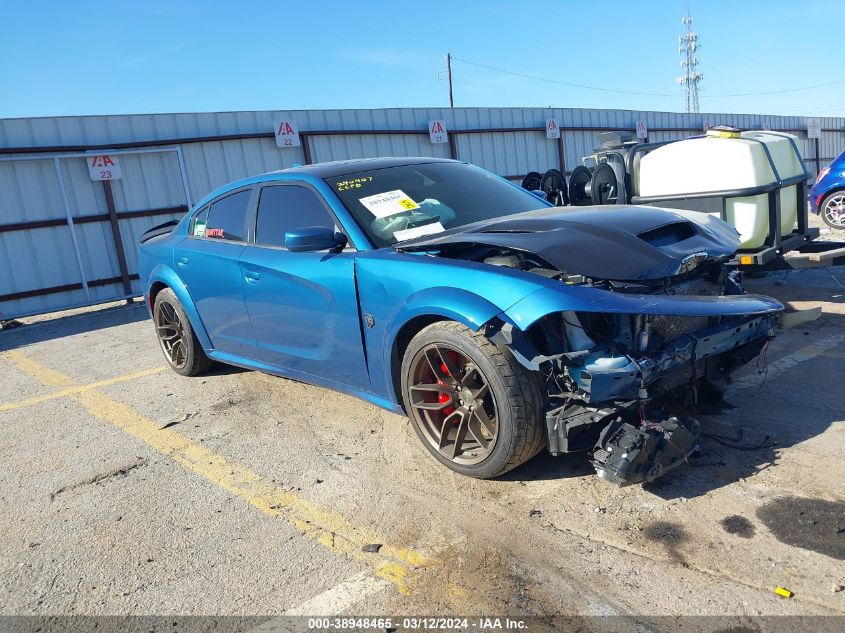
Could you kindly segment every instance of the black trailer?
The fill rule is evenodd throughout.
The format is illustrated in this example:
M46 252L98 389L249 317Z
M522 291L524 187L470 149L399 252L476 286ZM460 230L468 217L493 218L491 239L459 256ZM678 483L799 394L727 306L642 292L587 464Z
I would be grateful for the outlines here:
M603 204L634 204L691 210L716 214L727 222L727 203L730 198L754 196L768 194L769 231L761 247L739 250L729 264L747 270L783 270L845 264L845 242L819 241L819 228L808 227L807 184L811 177L804 167L804 173L788 178L781 178L767 146L761 142L776 182L760 186L731 190L699 192L680 195L639 196L633 175L640 159L655 149L678 141L643 143L633 141L624 133L607 133L602 135L602 144L572 172L568 189L568 197L572 205ZM781 189L795 185L797 226L787 235L781 235ZM800 154L793 136L766 130L766 134L788 138L799 158ZM737 129L715 128L725 134L739 134ZM591 161L596 162L592 169L586 164Z

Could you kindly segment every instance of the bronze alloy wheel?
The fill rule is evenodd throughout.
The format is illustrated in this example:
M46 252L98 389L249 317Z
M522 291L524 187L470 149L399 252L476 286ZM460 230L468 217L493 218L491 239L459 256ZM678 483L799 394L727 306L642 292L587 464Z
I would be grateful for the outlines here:
M489 457L497 442L499 429L497 407L487 379L479 368L472 360L456 349L443 343L427 345L417 353L412 362L409 389L411 398L410 409L425 439L443 456L456 464L469 465L479 464Z
M155 306L154 321L159 342L164 353L171 365L176 369L182 369L188 364L188 350L186 338L189 334L185 329L178 312L172 304L167 301L158 301Z

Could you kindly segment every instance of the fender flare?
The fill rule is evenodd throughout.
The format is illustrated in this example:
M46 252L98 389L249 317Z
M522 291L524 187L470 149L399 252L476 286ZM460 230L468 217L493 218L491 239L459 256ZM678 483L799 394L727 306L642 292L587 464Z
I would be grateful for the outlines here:
M425 289L412 295L395 310L384 336L382 348L385 385L389 386L396 403L401 402L401 393L398 393L394 379L394 372L397 360L401 366L401 359L396 354L397 339L402 329L412 321L420 317L440 317L461 323L473 331L477 331L495 317L502 314L504 310L486 299L470 291L449 287L435 287Z
M188 289L173 269L163 264L159 264L152 271L146 285L146 294L149 295L149 289L156 283L161 283L170 288L174 293L181 304L202 347L206 351L212 350L213 346L193 302Z

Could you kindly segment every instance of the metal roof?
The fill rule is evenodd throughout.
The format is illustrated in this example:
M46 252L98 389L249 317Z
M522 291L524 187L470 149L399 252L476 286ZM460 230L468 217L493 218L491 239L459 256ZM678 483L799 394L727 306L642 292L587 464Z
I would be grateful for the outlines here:
M371 158L340 160L293 167L269 173L304 173L311 174L320 178L328 178L351 174L366 170L367 171L382 169L392 167L419 164L457 162L465 162L448 159L426 157L377 157Z

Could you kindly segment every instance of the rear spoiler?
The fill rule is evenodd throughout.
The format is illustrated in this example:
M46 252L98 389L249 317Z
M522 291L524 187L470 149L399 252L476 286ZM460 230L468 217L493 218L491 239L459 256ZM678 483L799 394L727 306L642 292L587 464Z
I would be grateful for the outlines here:
M178 225L179 221L175 219L155 226L143 233L140 238L139 242L143 243L159 236L169 234Z

